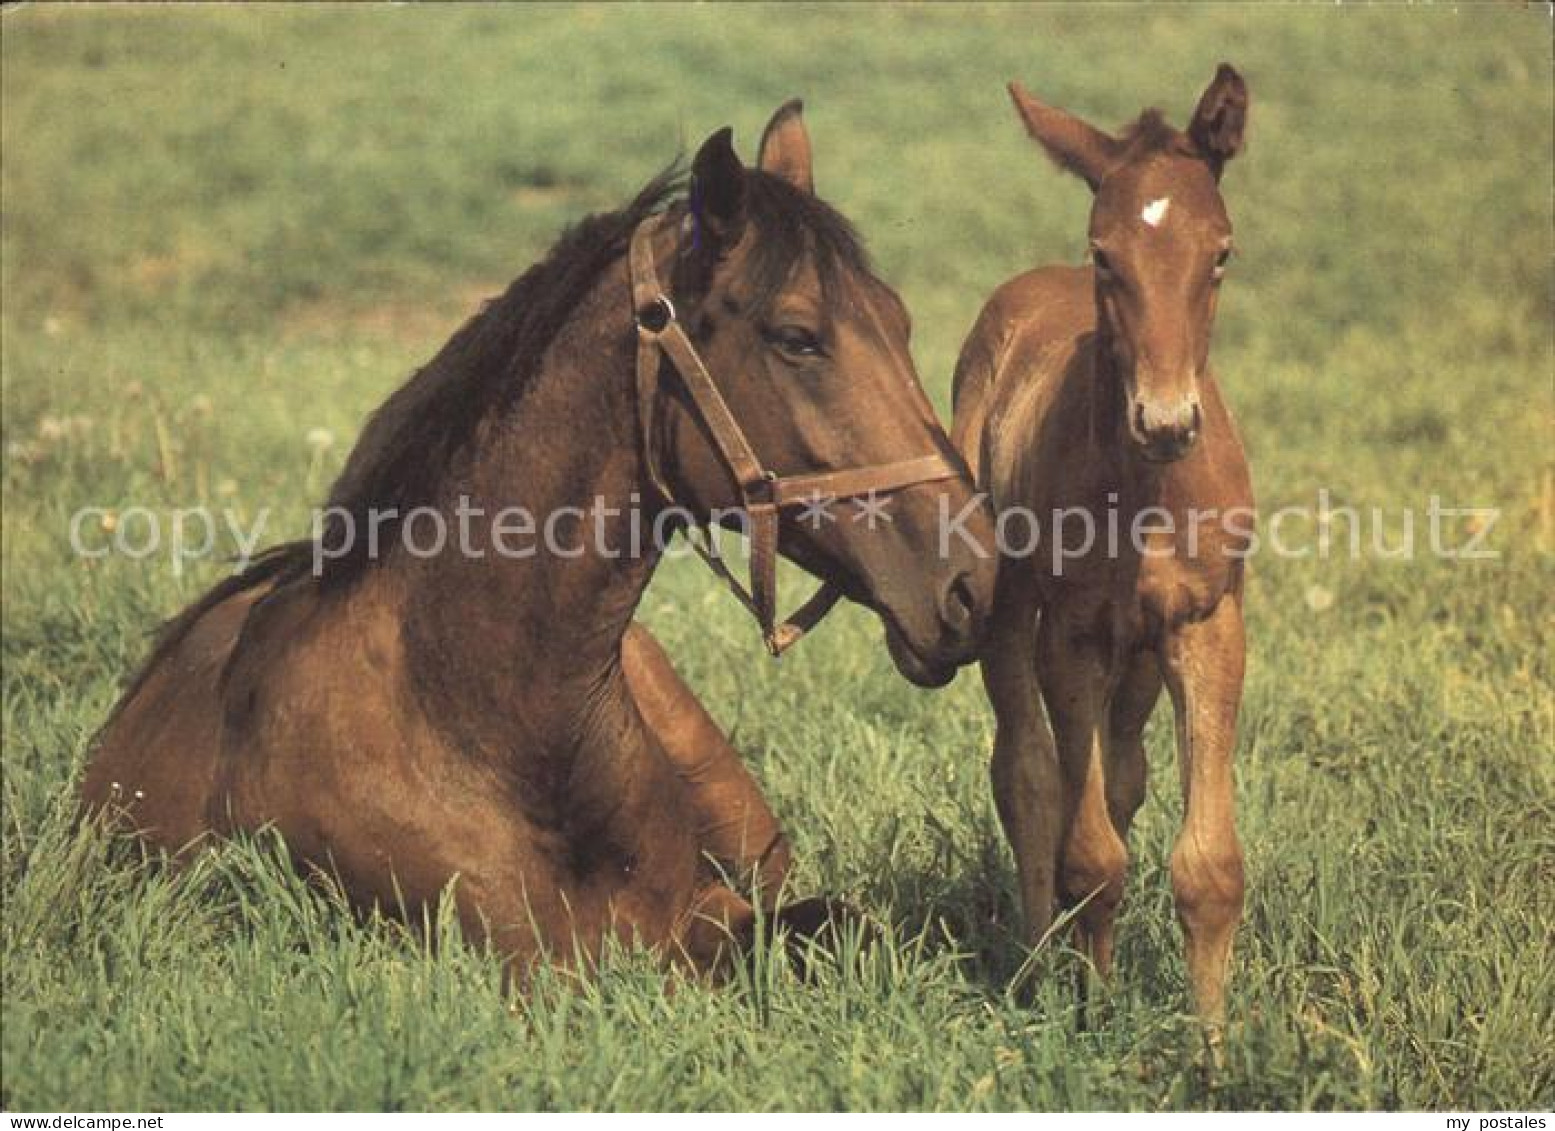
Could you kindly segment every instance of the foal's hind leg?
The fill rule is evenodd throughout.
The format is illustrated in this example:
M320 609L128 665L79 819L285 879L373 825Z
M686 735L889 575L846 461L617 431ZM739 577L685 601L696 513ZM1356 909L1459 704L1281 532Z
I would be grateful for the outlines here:
M689 793L699 825L701 845L738 884L750 884L758 890L763 903L772 904L781 888L790 862L790 846L756 782L725 735L675 671L664 651L646 628L634 622L623 640L622 659L631 693L646 724L653 731Z
M1015 857L1024 939L1029 946L1038 942L1050 927L1054 910L1056 861L1063 822L1062 784L1052 737L1043 711L1036 669L1037 608L1034 593L1008 575L1001 580L980 665L985 686L996 715L996 737L990 770L997 813Z
M1234 594L1224 597L1209 618L1180 627L1168 637L1164 650L1165 677L1174 702L1185 811L1183 828L1171 856L1172 886L1187 945L1187 964L1198 1012L1207 1020L1218 1021L1224 1012L1224 986L1234 933L1241 915L1244 885L1243 857L1235 829L1232 759L1244 667L1244 633L1239 598Z

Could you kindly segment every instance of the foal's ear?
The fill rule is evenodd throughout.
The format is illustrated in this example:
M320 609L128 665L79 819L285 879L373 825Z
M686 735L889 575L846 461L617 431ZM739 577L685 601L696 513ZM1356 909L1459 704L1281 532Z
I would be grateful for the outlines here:
M725 251L738 242L745 224L746 171L733 149L731 128L723 127L706 140L694 158L690 190L692 215L698 241L706 239L713 251Z
M1213 79L1202 95L1188 130L1188 135L1218 180L1225 165L1242 148L1249 98L1246 82L1230 64L1221 63Z
M1031 96L1017 80L1008 83L1008 90L1029 135L1040 144L1051 159L1061 167L1080 176L1094 190L1123 153L1124 143L1066 112L1046 105Z
M758 168L778 176L807 193L814 194L812 151L810 141L802 118L803 102L794 97L777 110L765 128L759 149Z

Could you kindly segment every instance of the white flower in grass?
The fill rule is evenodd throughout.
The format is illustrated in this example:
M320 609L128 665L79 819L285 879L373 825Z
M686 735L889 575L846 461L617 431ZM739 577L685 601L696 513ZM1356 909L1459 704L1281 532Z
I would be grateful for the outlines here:
M1329 589L1321 585L1314 584L1307 588L1304 595L1306 605L1314 612L1325 612L1335 604L1335 594Z
M46 445L67 442L85 437L92 430L94 423L93 418L83 415L57 416L49 415L40 419L37 426L37 434L40 442Z
M315 427L306 434L306 443L310 450L317 454L321 454L333 447L335 440L334 434L330 430L320 427Z

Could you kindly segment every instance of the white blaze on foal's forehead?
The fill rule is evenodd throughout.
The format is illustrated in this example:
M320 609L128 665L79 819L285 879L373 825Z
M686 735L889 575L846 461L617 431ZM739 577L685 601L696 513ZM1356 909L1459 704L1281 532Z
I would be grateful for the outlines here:
M1153 228L1158 227L1164 220L1170 207L1171 202L1169 197L1163 197L1152 201L1143 208L1140 214L1140 219L1147 225Z

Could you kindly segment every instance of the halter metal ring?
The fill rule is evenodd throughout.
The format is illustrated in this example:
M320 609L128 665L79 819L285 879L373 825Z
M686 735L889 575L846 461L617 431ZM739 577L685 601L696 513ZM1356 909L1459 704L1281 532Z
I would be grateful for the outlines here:
M635 321L639 329L652 334L662 333L676 320L676 311L669 298L660 293L635 311Z

